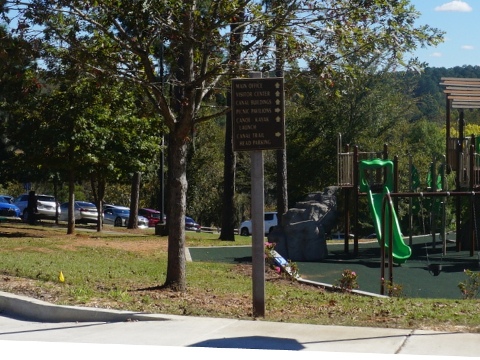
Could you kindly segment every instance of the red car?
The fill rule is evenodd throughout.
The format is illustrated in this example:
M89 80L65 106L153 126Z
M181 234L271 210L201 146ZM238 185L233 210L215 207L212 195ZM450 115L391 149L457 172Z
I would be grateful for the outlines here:
M149 227L154 227L157 223L161 222L161 212L157 210L146 208L142 208L141 210L140 208L138 214L147 218L148 219ZM164 218L165 220L165 215Z

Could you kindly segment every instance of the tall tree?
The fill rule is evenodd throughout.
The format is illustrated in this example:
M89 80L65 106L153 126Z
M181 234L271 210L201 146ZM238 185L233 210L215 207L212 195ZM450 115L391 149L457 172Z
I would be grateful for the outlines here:
M220 236L220 240L235 241L235 234L234 232L236 219L234 209L235 187L235 178L236 158L233 149L233 132L232 115L230 111L226 115L224 158L224 184L222 222ZM229 46L230 66L231 76L235 77L236 65L241 59L242 45L245 28L244 30L245 13L243 8L239 8L239 12L233 16L230 28L231 37ZM231 94L228 90L226 99L228 107L231 107Z
M187 215L195 218L198 223L207 227L213 225L217 226L220 225L223 217L222 194L223 166L224 149L223 145L225 137L225 122L223 118L218 121L211 121L200 124L196 127L194 143L189 152L187 174L189 181L189 190L187 196Z
M402 55L418 46L434 44L441 39L441 35L435 28L414 26L414 21L418 15L408 1L362 0L286 1L281 4L287 9L278 18L265 12L261 2L245 0L213 0L202 2L195 0L162 0L122 2L107 0L68 1L64 0L35 0L24 2L6 0L22 23L29 22L32 36L41 34L52 47L65 46L76 50L70 52L82 68L94 75L120 76L142 85L169 129L169 189L168 214L169 228L167 277L165 286L182 291L186 289L185 266L185 243L184 222L187 181L185 176L187 151L195 124L227 112L228 108L218 109L216 114L204 113L202 105L224 78L230 78L228 49L230 42L229 24L240 9L246 13L244 27L246 36L241 46L242 59L235 64L238 69L237 74L255 69L268 70L273 67L272 54L268 46L279 30L291 34L286 62L293 62L301 59L319 73L339 70L343 57L355 53L360 57L367 57L374 52L381 52L385 59L402 61ZM165 60L169 67L168 78L164 85L159 81L156 69L155 46L159 42L165 45ZM164 88L173 87L172 96ZM40 26L44 32L37 32Z
M133 175L132 180L131 192L130 209L130 214L127 226L130 229L138 229L138 219L139 201L139 197L141 181L141 175L140 171L136 171Z

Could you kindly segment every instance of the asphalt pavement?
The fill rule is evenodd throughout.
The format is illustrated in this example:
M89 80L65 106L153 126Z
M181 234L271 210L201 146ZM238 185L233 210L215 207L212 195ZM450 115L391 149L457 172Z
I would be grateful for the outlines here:
M259 320L246 320L140 313L93 308L87 308L55 305L31 298L0 292L0 344L3 354L12 354L17 359L80 359L115 358L125 359L134 357L155 358L171 355L180 358L192 356L211 359L238 358L264 358L268 356L294 356L300 358L336 357L374 360L382 358L409 359L446 359L480 357L480 334L456 332L443 332L403 329L331 326L270 322Z

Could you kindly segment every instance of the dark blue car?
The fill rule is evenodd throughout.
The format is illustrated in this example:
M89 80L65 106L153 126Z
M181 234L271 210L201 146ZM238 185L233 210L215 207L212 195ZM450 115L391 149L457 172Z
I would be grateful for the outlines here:
M2 196L0 196L0 216L5 217L21 217L21 212L19 208L15 205L11 203L8 199Z
M186 216L185 219L185 229L187 230L200 232L201 228L201 227L198 223L197 224L193 218Z

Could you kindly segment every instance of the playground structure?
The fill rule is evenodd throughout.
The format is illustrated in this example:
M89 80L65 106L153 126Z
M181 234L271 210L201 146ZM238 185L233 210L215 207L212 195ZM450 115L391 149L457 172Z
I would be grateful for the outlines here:
M444 200L449 197L455 198L456 252L462 250L462 241L458 234L462 225L462 207L461 198L469 197L470 214L469 231L470 257L478 248L476 217L476 197L480 188L480 138L473 135L465 137L464 109L480 108L480 79L442 78L440 85L445 87L446 101L446 153L437 174L434 163L430 169L428 181L429 192L418 192L414 183L413 166L409 164L412 172L409 192L398 192L398 156L389 161L387 144L381 152L360 152L357 146L346 145L344 150L340 133L337 144L337 185L345 190L345 232L348 233L351 227L350 220L350 207L353 211L354 257L358 254L359 227L358 214L360 196L368 196L370 210L377 236L382 252L382 279L384 272L384 252L388 251L390 278L392 282L392 262L400 264L409 258L409 248L403 241L396 214L396 200L401 197L412 198L424 199L429 198L439 198L442 209L442 229L444 233ZM459 110L459 118L456 124L458 137L451 137L451 108ZM445 191L445 174L455 173L455 190ZM435 228L432 227L432 247L435 247ZM344 251L349 253L349 241L345 238ZM445 233L440 235L445 243ZM412 227L410 226L410 243L412 234ZM354 205L349 206L353 197ZM411 225L411 211L410 207L410 225ZM366 171L372 174L366 175Z
M361 192L366 192L370 211L373 220L377 238L383 250L386 246L390 251L392 261L398 264L404 263L411 255L411 249L404 242L395 209L392 202L384 202L385 198L390 194L390 189L393 189L393 162L388 160L375 159L373 160L364 160L359 163L359 187ZM380 183L373 183L367 180L367 170L373 170L376 174L378 169L383 170L384 180ZM384 217L392 221L385 221ZM389 242L383 242L389 238Z

